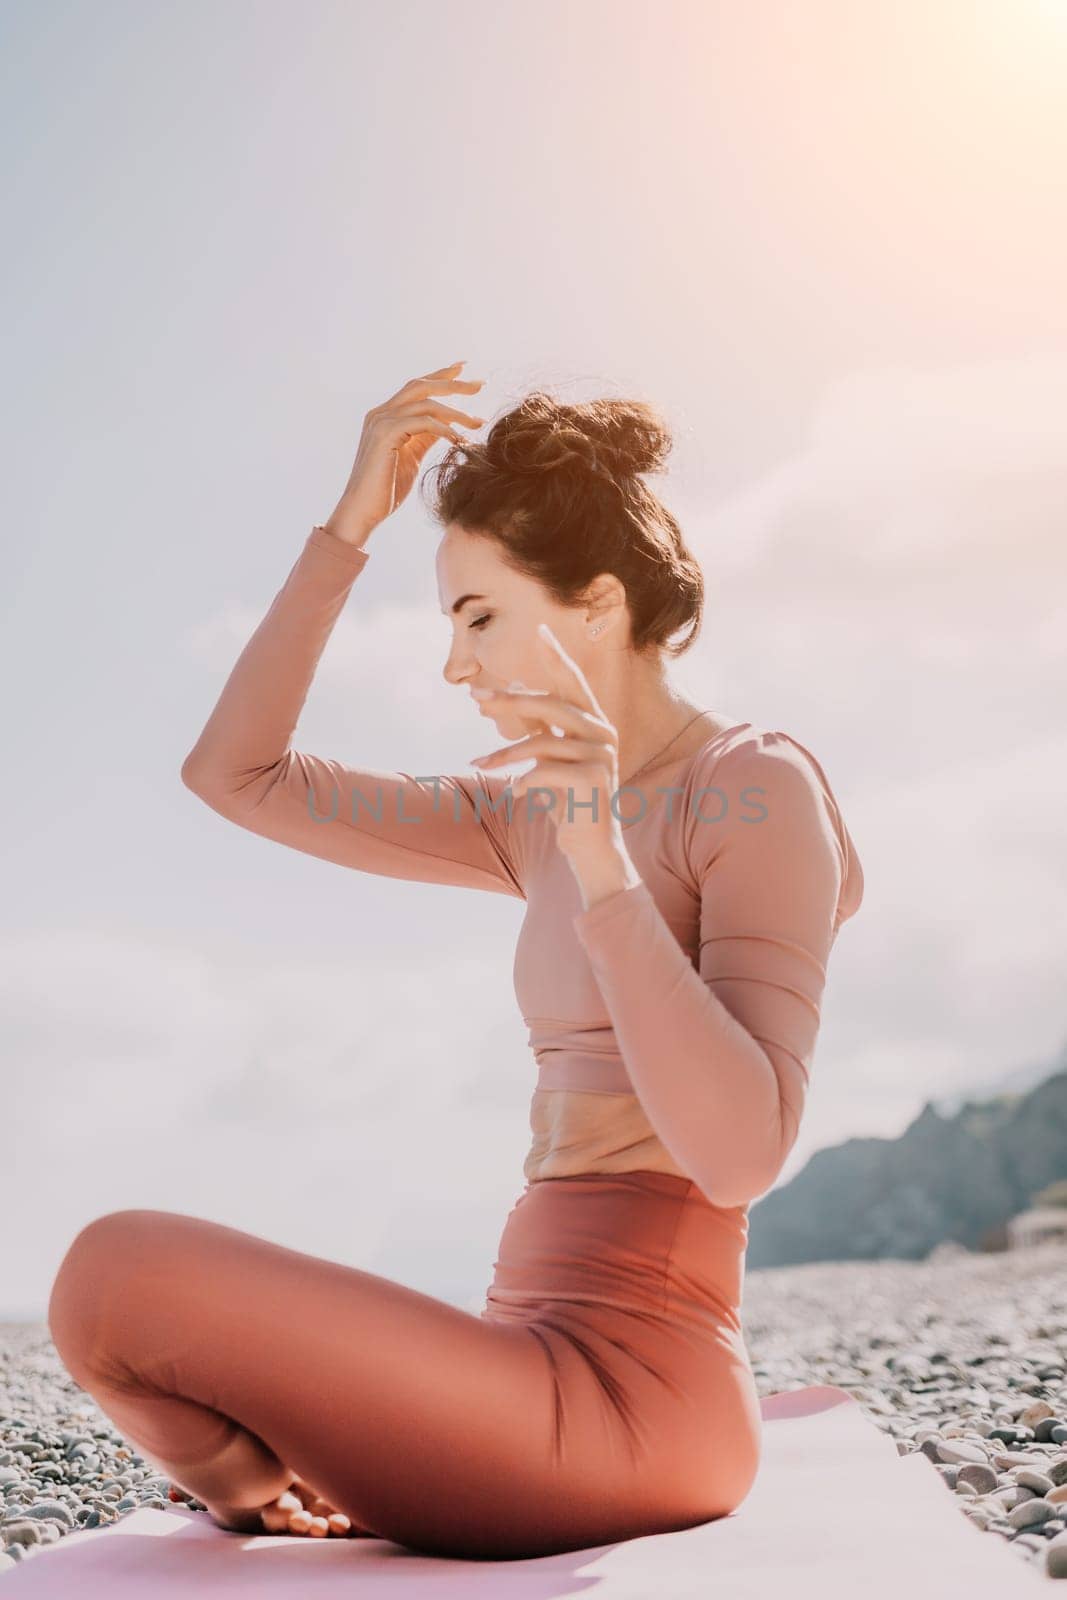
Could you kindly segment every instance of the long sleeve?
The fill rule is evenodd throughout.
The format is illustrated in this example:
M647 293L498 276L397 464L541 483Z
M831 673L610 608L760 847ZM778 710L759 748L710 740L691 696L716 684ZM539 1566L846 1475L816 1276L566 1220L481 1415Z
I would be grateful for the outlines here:
M660 1141L714 1205L744 1206L771 1188L797 1136L806 1097L828 959L840 919L842 886L852 846L821 771L787 735L761 733L711 760L684 821L685 853L700 891L698 965L679 943L643 880L578 912L574 922L598 983L635 1093ZM702 798L706 785L723 798ZM858 862L849 889L860 882ZM725 804L721 822L710 819Z
M319 660L355 579L367 564L369 554L316 525L268 611L242 651L199 738L181 766L182 782L210 807L243 828L322 859L378 875L524 896L504 775L415 775L357 767L291 749L291 741Z

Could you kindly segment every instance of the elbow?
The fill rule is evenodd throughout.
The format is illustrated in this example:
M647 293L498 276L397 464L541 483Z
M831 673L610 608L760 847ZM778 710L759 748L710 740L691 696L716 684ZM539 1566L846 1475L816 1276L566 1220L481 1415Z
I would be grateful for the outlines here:
M750 1126L747 1138L733 1139L728 1156L713 1176L713 1191L705 1190L713 1203L725 1207L747 1206L768 1193L777 1182L798 1138L806 1095L807 1077L802 1068L797 1081L783 1085L783 1076L795 1075L792 1061L788 1056L780 1072L768 1054L775 1089L760 1124Z
M790 1134L783 1133L770 1149L763 1145L759 1151L753 1151L746 1162L734 1165L727 1177L721 1170L716 1176L714 1185L715 1193L709 1196L715 1204L725 1207L747 1206L766 1195L778 1181L796 1139L798 1128L794 1125Z
M768 1171L764 1165L755 1165L745 1170L735 1170L727 1176L721 1171L708 1175L707 1181L697 1184L712 1204L723 1209L735 1209L749 1206L772 1189L780 1173L781 1167L778 1163L773 1171Z
M761 1143L760 1148L746 1152L735 1143L729 1155L720 1160L715 1170L706 1174L706 1181L696 1180L699 1186L712 1204L725 1209L747 1207L769 1192L777 1182L796 1138L797 1129L794 1125L790 1136L783 1133L770 1144Z
M185 759L180 770L180 775L183 785L199 798L208 803L213 803L219 798L220 792L217 777L213 777L210 768L205 765L203 761L198 759L195 748Z
M195 794L199 794L203 786L203 775L199 771L195 759L195 751L186 756L180 771L180 775L183 785Z
M271 786L277 779L280 768L278 763L268 768L243 771L204 756L195 747L183 762L180 772L182 783L209 807L231 820L238 821L261 802Z

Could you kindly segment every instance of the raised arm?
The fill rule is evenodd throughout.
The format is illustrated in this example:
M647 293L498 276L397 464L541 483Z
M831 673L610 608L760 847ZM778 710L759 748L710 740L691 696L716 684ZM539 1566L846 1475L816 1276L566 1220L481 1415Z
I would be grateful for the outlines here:
M180 769L183 782L210 807L247 830L331 862L383 876L480 889L524 897L520 866L514 852L515 836L507 815L506 778L486 774L418 775L361 768L291 749L291 741L319 660L351 588L369 559L368 551L316 526L271 606L242 651L199 738Z
M743 1206L771 1188L797 1137L806 1097L830 950L841 919L857 910L863 885L859 864L831 793L795 742L778 733L758 733L712 760L698 785L715 786L728 803L723 821L712 821L724 804L719 795L698 795L685 821L687 852L700 892L700 965L694 966L643 881L605 898L576 914L575 925L593 967L633 1087L659 1139L714 1205Z

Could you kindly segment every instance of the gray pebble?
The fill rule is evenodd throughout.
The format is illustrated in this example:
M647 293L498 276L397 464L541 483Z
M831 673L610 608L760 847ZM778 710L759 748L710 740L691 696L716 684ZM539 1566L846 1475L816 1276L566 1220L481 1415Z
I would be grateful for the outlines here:
M941 1439L937 1444L939 1459L945 1462L978 1464L984 1466L988 1464L987 1454L984 1448L976 1444L960 1439Z
M42 1536L42 1524L32 1519L25 1518L6 1522L0 1529L0 1534L6 1547L15 1543L25 1545L40 1543Z
M1016 1469L1016 1482L1020 1485L1034 1490L1037 1494L1044 1495L1054 1488L1052 1481L1045 1473L1031 1467Z
M959 1467L957 1475L957 1488L961 1483L970 1486L976 1493L985 1494L994 1490L997 1486L997 1475L988 1464L966 1463Z
M54 1499L40 1501L28 1507L25 1514L31 1517L52 1519L60 1522L68 1528L74 1528L75 1520L68 1506L61 1501Z
M1067 1532L1057 1534L1047 1543L1045 1562L1047 1575L1051 1577L1067 1577Z
M1055 1516L1055 1508L1042 1498L1035 1498L1016 1505L1009 1513L1009 1521L1014 1528L1032 1528L1037 1527Z

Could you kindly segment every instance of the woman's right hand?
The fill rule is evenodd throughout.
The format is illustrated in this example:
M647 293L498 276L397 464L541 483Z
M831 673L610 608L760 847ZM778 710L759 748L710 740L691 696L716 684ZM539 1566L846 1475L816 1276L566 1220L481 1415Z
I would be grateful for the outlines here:
M411 380L384 402L367 411L351 475L335 510L323 526L344 540L363 546L372 530L401 504L412 487L425 454L441 436L463 443L452 423L481 427L485 420L431 399L432 393L472 393L481 387L484 380L466 380L457 376L465 362L458 362L434 372Z

